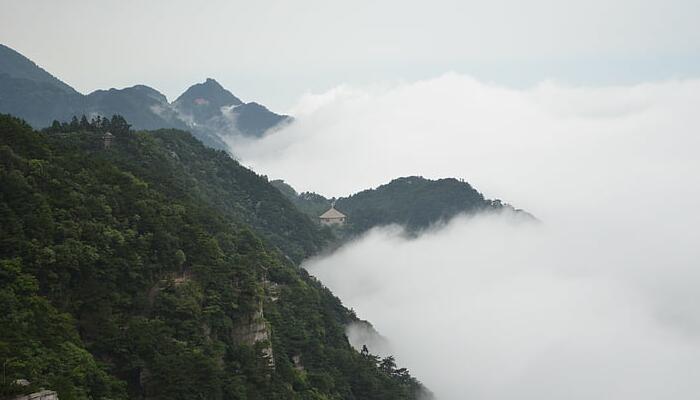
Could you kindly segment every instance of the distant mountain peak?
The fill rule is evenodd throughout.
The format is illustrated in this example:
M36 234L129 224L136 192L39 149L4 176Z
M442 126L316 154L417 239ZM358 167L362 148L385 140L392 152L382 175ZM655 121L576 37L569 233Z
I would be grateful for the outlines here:
M71 95L76 95L79 93L70 86L54 76L20 53L10 47L0 44L0 74L5 74L11 78L16 79L22 79L51 85Z
M166 96L157 90L151 87L146 85L139 84L123 89L125 91L138 93L143 94L156 100L163 103L167 103L167 99Z
M215 80L211 78L207 78L204 82L195 84L191 86L175 100L174 105L179 108L186 109L190 107L208 105L218 109L223 106L240 105L244 103Z
M105 89L99 89L92 92L87 96L94 96L98 94L103 94L107 93L114 94L128 94L141 95L149 97L160 102L167 103L167 99L164 94L153 88L149 86L141 84L138 84L133 86L127 87L120 89L115 88Z
M265 106L259 103L255 102L251 102L243 104L240 106L245 106L246 108L262 110L267 111L269 111L269 109Z
M222 138L237 135L252 137L260 137L283 121L292 121L289 117L276 114L258 103L246 104L211 77L191 86L171 104L161 92L148 86L139 85L118 89L96 90L87 95L83 95L55 77L15 50L0 44L0 113L9 113L23 118L36 127L47 127L54 120L68 121L72 116L84 114L88 116L121 114L137 129L152 129L167 128L188 129L207 145L221 149L228 149Z

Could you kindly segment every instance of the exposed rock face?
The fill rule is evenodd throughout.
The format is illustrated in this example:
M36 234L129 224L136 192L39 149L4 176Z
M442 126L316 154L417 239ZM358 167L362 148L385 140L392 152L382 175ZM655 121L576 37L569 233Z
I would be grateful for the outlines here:
M259 309L253 313L248 317L243 319L236 327L233 332L233 338L238 343L252 346L259 341L268 340L269 336L267 324L264 319L262 309Z
M47 390L40 390L42 391L32 393L27 395L16 397L12 400L58 400L58 396L55 391Z
M233 330L232 337L235 342L243 345L254 346L260 342L264 342L265 344L261 351L262 355L268 359L270 366L274 366L274 356L270 339L270 329L268 323L264 318L262 300L257 309L247 317L242 319Z
M273 302L278 302L281 292L281 286L275 282L271 282L267 277L266 272L263 278L263 286L266 294L266 298Z
M301 355L294 355L292 358L293 368L297 370L302 372L304 371L304 367L301 360Z

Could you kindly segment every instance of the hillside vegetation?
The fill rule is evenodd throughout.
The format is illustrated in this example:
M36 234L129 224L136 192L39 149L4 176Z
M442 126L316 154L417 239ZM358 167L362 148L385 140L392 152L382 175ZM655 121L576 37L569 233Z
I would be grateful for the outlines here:
M334 203L336 209L348 216L348 223L336 233L354 235L362 233L374 227L393 224L401 225L410 233L417 233L435 224L448 221L458 214L510 209L524 217L534 219L531 215L524 211L515 209L511 206L500 201L487 199L467 182L452 178L432 180L417 176L398 178L376 188L362 191L347 197L332 199L310 192L297 193L291 186L280 180L270 182L300 210L315 220Z
M119 117L80 125L58 124L46 132L35 132L24 122L9 116L0 116L0 310L0 355L6 375L1 388L4 395L42 387L57 390L61 399L414 399L426 393L421 384L389 360L352 350L344 333L346 325L358 318L331 293L296 264L323 247L329 238L261 176L245 169L223 152L208 149L185 132L169 130L133 133ZM103 148L102 132L108 128L116 135L110 148ZM10 384L17 379L28 379L33 385L21 389Z

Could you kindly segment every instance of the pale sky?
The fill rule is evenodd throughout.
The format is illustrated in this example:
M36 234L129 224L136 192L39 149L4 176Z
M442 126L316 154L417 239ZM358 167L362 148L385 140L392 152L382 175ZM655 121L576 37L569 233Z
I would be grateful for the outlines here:
M143 83L162 91L171 101L191 84L212 76L244 100L257 100L279 111L287 111L304 92L322 92L339 85L405 81L433 78L448 72L467 74L481 80L514 87L528 87L547 79L577 85L623 84L700 76L700 4L697 0L579 1L536 0L452 1L272 1L115 1L73 0L69 2L18 0L0 0L0 42L16 49L83 93L101 88L122 87Z

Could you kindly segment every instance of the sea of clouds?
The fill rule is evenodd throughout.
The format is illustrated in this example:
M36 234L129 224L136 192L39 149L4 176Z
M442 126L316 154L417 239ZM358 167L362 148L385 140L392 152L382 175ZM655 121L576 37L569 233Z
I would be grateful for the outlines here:
M700 391L700 156L700 80L670 81L618 87L586 88L547 82L522 90L501 87L455 73L424 81L366 87L341 86L326 93L305 95L291 112L297 120L288 127L255 143L232 143L235 154L248 166L273 178L283 178L299 190L313 190L329 196L346 195L405 175L464 178L490 198L499 198L533 213L542 223L523 223L508 213L460 217L415 239L407 239L398 227L378 228L326 257L309 260L305 266L387 339L399 364L407 367L441 399L694 399Z

